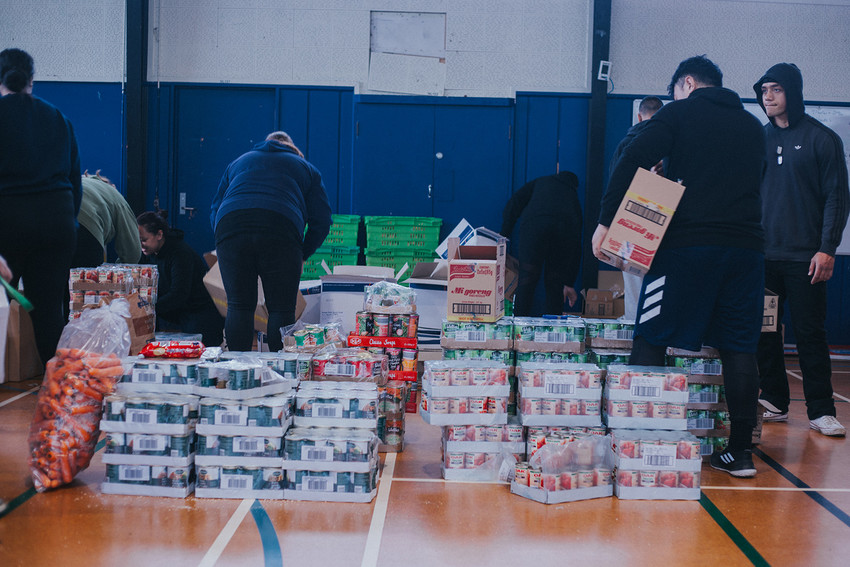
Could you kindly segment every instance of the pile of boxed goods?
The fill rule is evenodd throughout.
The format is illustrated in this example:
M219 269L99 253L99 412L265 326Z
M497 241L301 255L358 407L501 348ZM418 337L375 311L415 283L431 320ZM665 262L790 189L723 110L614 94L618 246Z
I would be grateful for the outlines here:
M619 429L612 433L614 449L616 456L616 470L615 493L619 499L641 499L664 500L679 499L696 500L700 498L700 473L702 462L699 451L700 441L690 433L678 431L655 431Z
M105 264L99 267L87 268L71 268L69 280L70 304L69 302L70 318L78 318L83 308L88 305L97 306L101 299L128 298L132 293L137 293L139 298L152 305L156 303L158 286L158 271L156 266L123 264Z
M443 219L428 217L377 216L366 216L365 220L367 247L365 253L366 265L388 267L397 271L407 263L411 269L417 262L429 262L435 258L434 250L439 245L439 234Z
M612 479L612 470L614 463L610 436L581 434L577 436L568 435L563 437L550 436L546 442L530 457L528 462L517 462L511 484L511 493L546 504L559 503L611 496L613 492Z
M423 420L427 423L443 427L454 426L501 426L508 425L507 402L510 391L507 365L492 361L426 361L420 409ZM491 432L494 445L485 447L463 445L470 450L465 451L454 445L449 445L454 451L447 449L445 443L451 439L452 443L486 443L487 430L472 431L472 441L458 439L458 433L444 432L443 459L443 477L449 480L496 480L504 453L512 454L521 452L522 439L516 439L515 431L511 441L495 441L496 435L495 429ZM504 440L507 435L507 430L499 427L499 433ZM467 463L466 452L473 454ZM481 442L482 431L485 438Z
M358 244L358 235L361 217L357 215L347 215L333 214L329 233L323 243L307 261L301 275L301 280L309 280L318 279L326 273L322 265L323 261L330 269L338 265L357 265L360 251Z
M519 367L519 418L525 426L601 427L602 423L601 411L602 393L602 371L593 364L551 363L522 363Z

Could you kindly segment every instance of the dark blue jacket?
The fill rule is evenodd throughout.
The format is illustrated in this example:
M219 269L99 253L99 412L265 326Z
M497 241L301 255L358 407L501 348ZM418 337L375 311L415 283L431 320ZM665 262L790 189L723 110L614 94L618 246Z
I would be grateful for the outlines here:
M291 148L276 141L264 141L232 162L226 169L211 207L211 220L213 231L226 214L241 209L264 209L280 213L290 220L299 234L304 234L305 224L308 228L302 247L304 259L308 258L321 245L328 233L331 223L331 210L320 172Z
M23 93L13 93L0 98L0 179L0 195L17 195L58 191L70 191L73 197L75 218L80 206L82 194L79 152L72 125L57 108L37 97Z

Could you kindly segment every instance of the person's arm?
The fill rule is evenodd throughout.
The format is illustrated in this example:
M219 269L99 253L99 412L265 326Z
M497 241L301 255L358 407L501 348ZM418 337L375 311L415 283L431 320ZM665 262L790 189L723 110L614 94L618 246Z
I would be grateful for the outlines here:
M836 134L830 133L817 150L819 183L822 193L825 197L824 214L821 241L819 252L833 256L842 239L843 232L847 222L850 209L850 190L848 186L848 174L842 141Z
M118 255L118 261L122 263L138 263L141 256L141 249L138 226L133 212L121 194L116 189L112 215L115 233L115 249Z
M190 301L192 286L192 279L194 274L193 265L193 260L188 253L192 251L179 246L172 254L163 267L168 270L170 277L170 286L168 290L159 290L156 306L157 312L165 314L179 311Z
M508 201L503 211L503 222L500 234L506 238L510 238L516 223L525 208L528 204L533 194L534 185L535 181L533 180L520 188Z
M305 202L307 209L307 228L302 247L303 257L305 261L321 246L328 234L332 221L331 210L325 188L322 181L321 175L317 169L311 168L312 185L305 196Z

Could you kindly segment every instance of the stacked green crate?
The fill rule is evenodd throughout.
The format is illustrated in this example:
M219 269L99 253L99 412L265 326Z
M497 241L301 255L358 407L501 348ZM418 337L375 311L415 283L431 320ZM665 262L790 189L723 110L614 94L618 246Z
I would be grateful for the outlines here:
M389 267L398 270L406 263L412 268L418 262L428 262L435 258L435 249L438 245L442 219L429 217L373 216L366 216L365 221L367 240L367 247L365 252L367 265Z
M326 262L329 268L339 265L357 265L360 249L357 243L358 234L361 216L357 215L341 215L333 214L332 219L332 224L328 235L320 248L308 259L301 276L302 280L317 279L326 273L321 265L322 261Z

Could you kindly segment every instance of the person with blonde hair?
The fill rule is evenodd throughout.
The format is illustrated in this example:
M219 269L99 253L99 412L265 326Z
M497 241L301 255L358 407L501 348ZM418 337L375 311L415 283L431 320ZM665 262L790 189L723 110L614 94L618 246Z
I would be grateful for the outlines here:
M299 281L303 264L323 242L331 226L331 210L319 170L306 160L289 135L281 130L268 135L265 140L235 160L226 168L211 207L211 222L214 232L219 265L227 299L225 334L227 348L232 351L250 351L253 343L253 319L257 301L257 277L261 279L268 313L268 346L271 351L282 349L281 327L294 323Z

